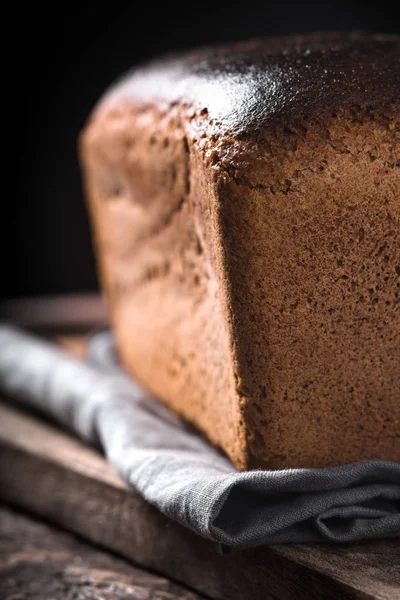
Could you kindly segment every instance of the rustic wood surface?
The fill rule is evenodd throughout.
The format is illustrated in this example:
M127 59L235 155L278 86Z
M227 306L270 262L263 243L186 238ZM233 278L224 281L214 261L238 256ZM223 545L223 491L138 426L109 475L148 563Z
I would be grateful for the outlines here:
M222 555L216 545L199 537L165 517L124 484L100 455L55 427L3 404L0 408L0 498L3 502L20 507L74 532L145 567L163 574L213 598L225 600L287 599L296 600L349 598L393 600L400 598L400 549L398 541L391 540L341 546L317 545L298 545L263 548Z
M0 301L0 321L7 321L23 327L42 332L53 331L81 332L87 333L90 329L105 325L107 321L105 304L98 294L74 294L76 295L41 297L35 298L18 298Z
M126 561L89 545L70 534L40 522L6 507L0 505L0 599L5 600L179 600L199 600L204 597L187 590L165 578L133 566Z

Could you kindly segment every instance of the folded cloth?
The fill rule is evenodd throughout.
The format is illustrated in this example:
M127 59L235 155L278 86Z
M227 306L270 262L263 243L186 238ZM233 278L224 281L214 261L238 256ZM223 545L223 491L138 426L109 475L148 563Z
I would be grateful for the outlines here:
M378 461L360 463L325 469L296 469L239 473L229 461L142 389L118 368L111 333L99 333L91 340L89 360L85 362L77 360L51 345L4 324L0 329L0 389L10 397L21 400L72 429L90 444L101 444L108 459L124 479L164 513L201 535L233 549L286 542L346 542L364 539L400 536L400 464Z

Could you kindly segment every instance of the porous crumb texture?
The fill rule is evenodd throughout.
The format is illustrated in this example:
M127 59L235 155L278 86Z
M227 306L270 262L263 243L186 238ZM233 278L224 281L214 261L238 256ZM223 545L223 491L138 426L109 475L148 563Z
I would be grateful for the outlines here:
M209 106L180 98L174 102L127 97L123 83L124 93L111 92L95 111L82 137L81 152L100 272L122 361L137 379L225 451L240 469L332 466L366 459L400 460L400 112L397 98L384 89L385 101L377 105L374 94L344 100L339 92L335 103L317 109L304 103L292 119L282 116L236 130L222 126Z
M320 467L371 459L400 460L400 157L399 122L352 108L341 114L334 114L311 127L305 123L296 129L283 130L268 138L257 158L242 152L234 173L222 177L220 197L224 207L221 223L227 258L227 269L236 353L237 390L253 466L292 467Z

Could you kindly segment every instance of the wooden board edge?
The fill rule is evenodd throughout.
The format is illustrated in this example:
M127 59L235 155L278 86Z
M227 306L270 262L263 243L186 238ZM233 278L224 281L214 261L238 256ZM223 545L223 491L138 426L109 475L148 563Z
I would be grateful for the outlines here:
M378 598L385 600L391 598L388 586L372 593L366 588L332 576L324 570L323 562L314 570L306 552L302 555L300 546L297 559L287 555L287 548L263 548L233 553L223 557L215 544L201 538L163 515L125 485L118 485L111 479L99 477L94 470L78 469L57 459L57 452L44 452L40 445L44 429L53 441L54 447L61 444L64 455L71 441L85 452L93 452L53 427L24 414L19 417L33 427L40 426L37 451L12 431L0 428L0 499L54 522L143 566L154 570L213 598L247 600L262 598L309 598L318 591L319 597L334 598ZM6 411L15 413L14 429L18 422L18 412L7 407ZM0 424L4 422L4 409L0 408ZM103 461L105 470L111 468Z

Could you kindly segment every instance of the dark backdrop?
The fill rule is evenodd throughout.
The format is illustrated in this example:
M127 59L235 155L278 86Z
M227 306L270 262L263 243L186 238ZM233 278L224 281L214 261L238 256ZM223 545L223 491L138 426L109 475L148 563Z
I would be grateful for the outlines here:
M168 2L158 5L148 2L82 2L78 5L53 3L51 8L36 5L28 9L17 3L13 22L3 22L3 32L9 26L13 41L4 60L15 63L11 113L13 139L16 144L16 153L9 161L17 165L17 176L13 178L12 197L3 200L12 211L11 219L2 219L10 235L3 253L6 259L3 280L2 295L6 297L94 290L97 286L94 263L76 153L76 140L94 103L113 79L133 65L156 54L203 44L285 33L319 30L345 30L354 29L395 33L400 32L400 20L394 9L395 2L355 2L351 1L291 2L283 0L245 1L222 3L188 2L181 8L180 3Z

